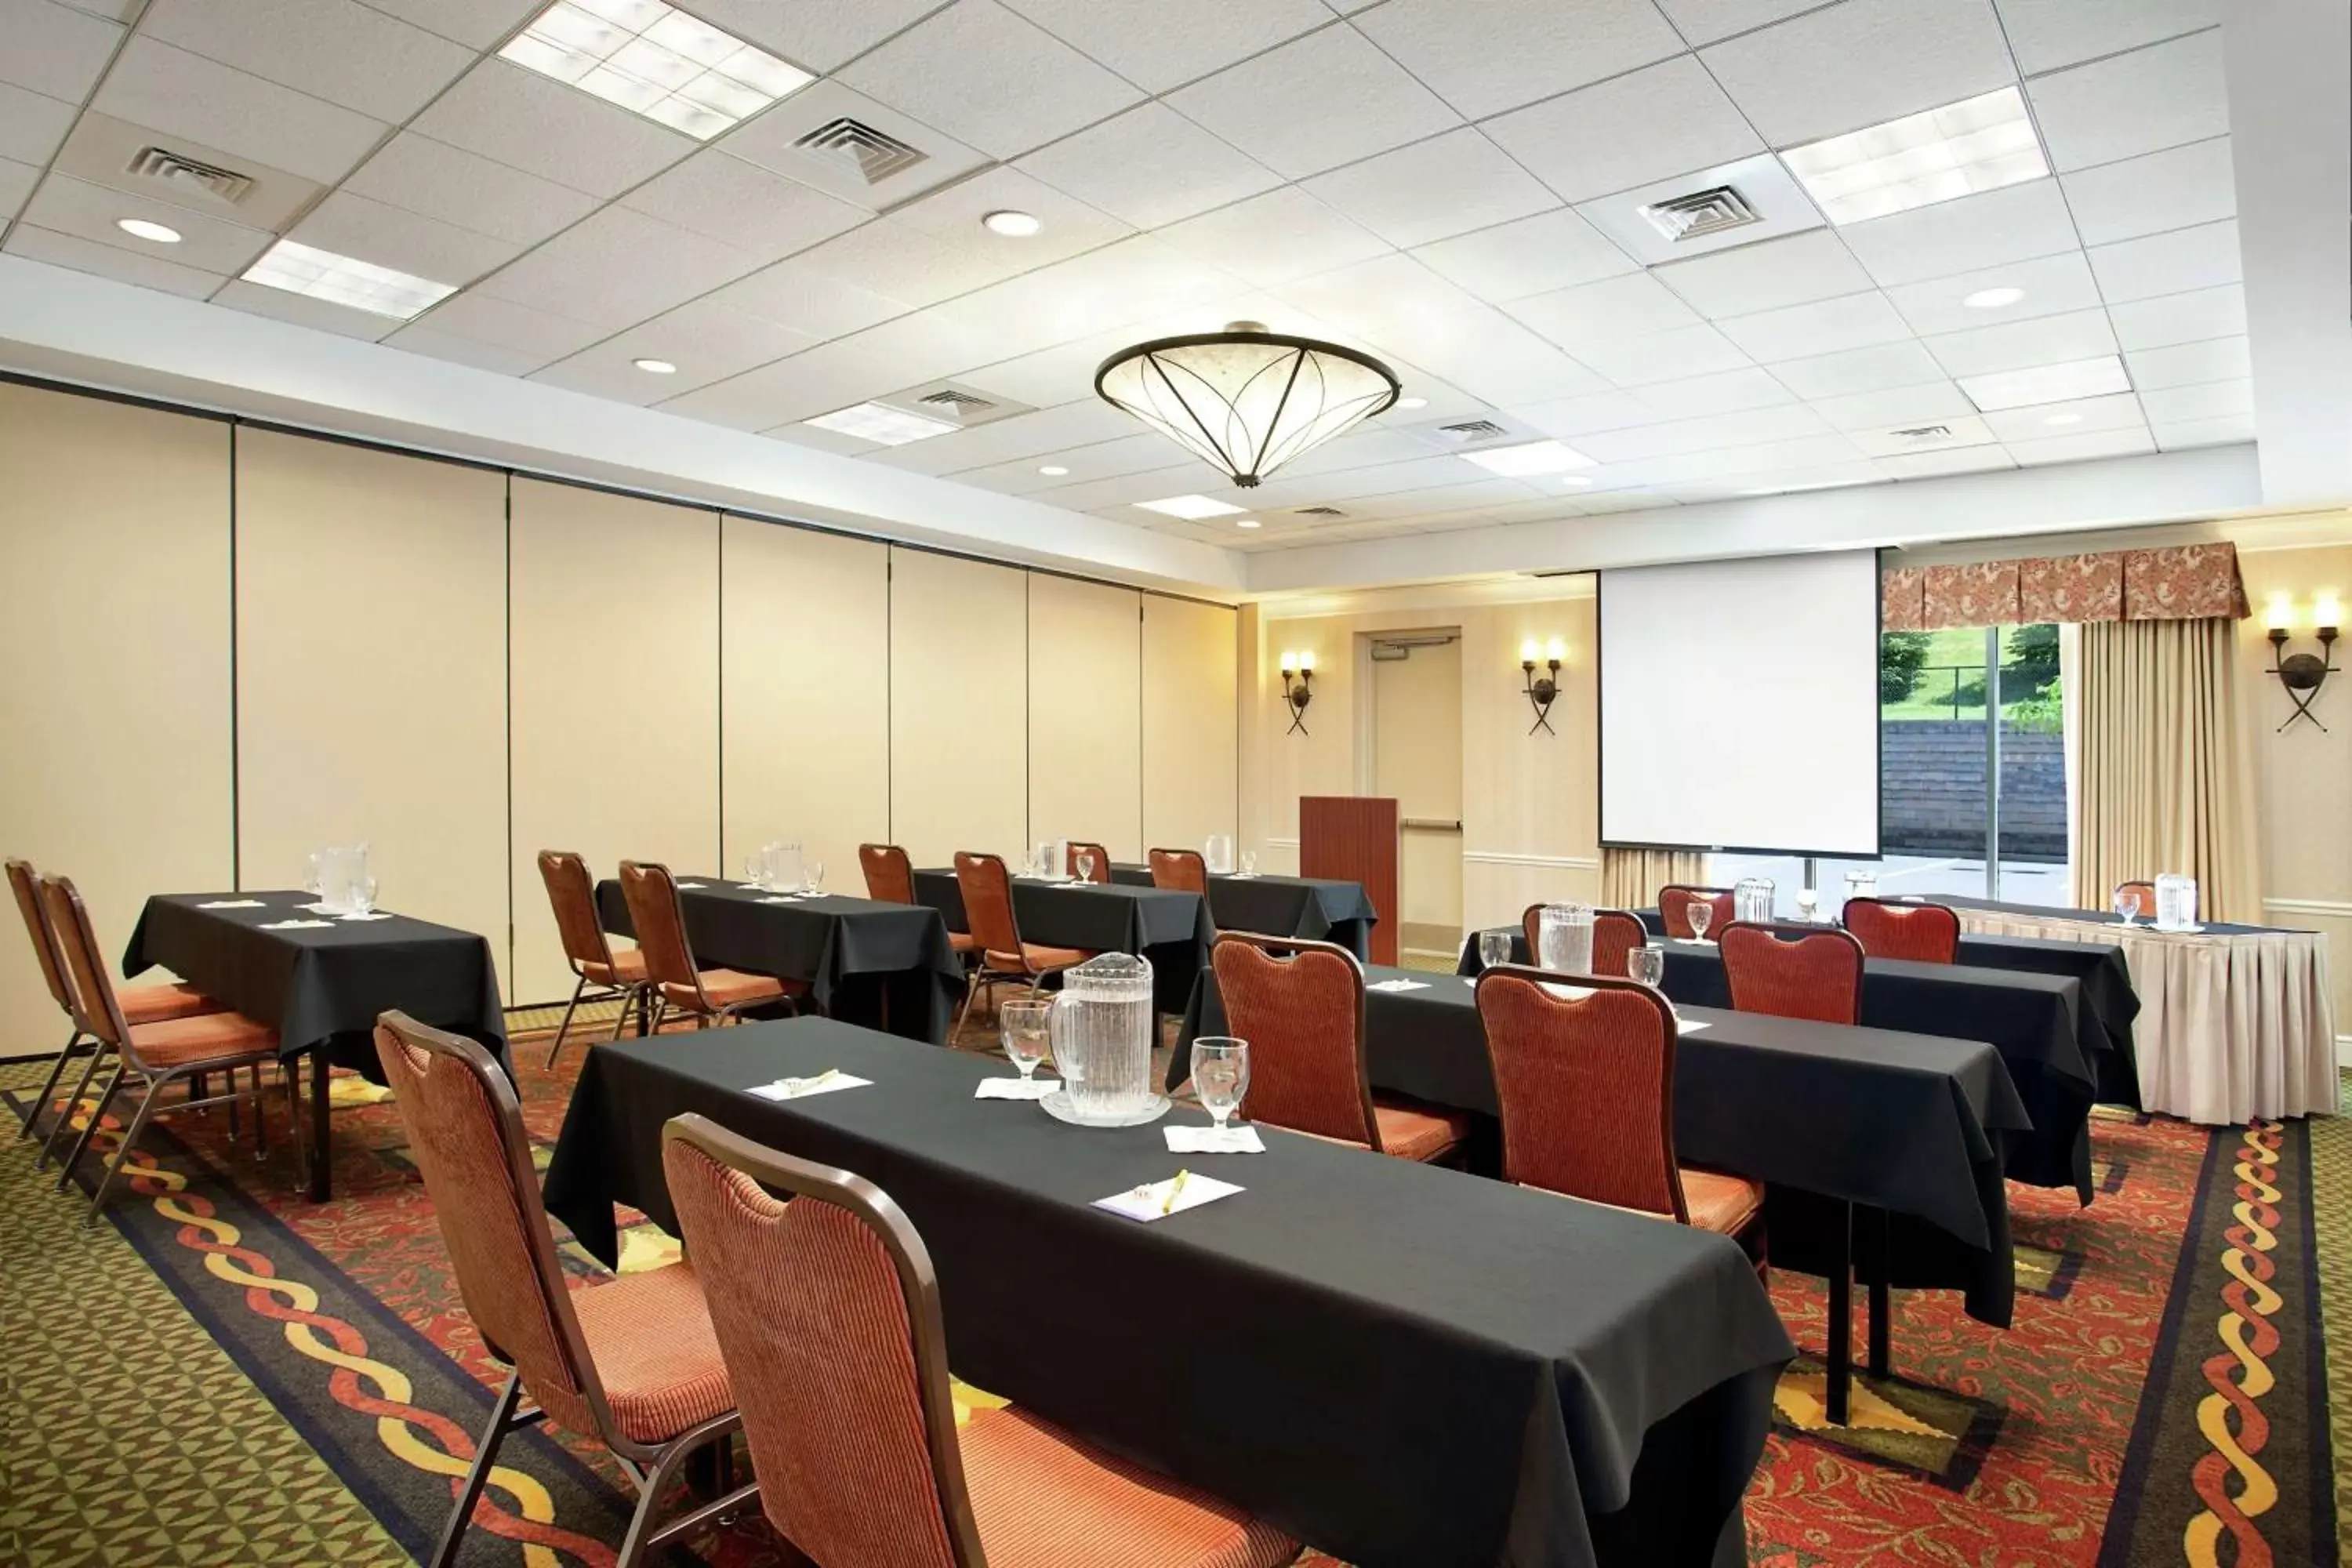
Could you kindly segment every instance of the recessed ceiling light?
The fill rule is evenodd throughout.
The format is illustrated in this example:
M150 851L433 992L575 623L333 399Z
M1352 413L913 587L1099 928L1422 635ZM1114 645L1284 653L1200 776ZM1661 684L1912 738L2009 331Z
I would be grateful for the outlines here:
M282 289L398 320L410 320L456 291L453 286L280 238L242 276L246 281Z
M635 367L648 374L659 375L674 374L677 368L674 363L654 358L639 358L633 361Z
M1780 157L1832 223L1848 224L2046 176L2050 168L2017 88L2010 88L1780 153Z
M1981 412L1991 412L2131 391L2130 381L2120 358L2111 354L2101 358L1959 378L1958 383Z
M141 218L124 218L117 220L115 226L132 237L158 243L170 244L179 243L183 237L180 232L163 224Z
M1413 396L1406 396L1399 399L1396 405L1401 410L1417 410L1427 406L1428 400L1424 397Z
M1234 516L1244 510L1202 495L1190 494L1136 503L1139 508L1189 521Z
M500 57L705 142L808 84L814 78L780 58L656 0L554 0L499 51Z
M2000 309L2021 300L2025 296L2025 290L2013 287L1998 287L1976 291L1965 296L1961 302L1967 308L1981 310Z
M1594 466L1594 460L1557 441L1547 440L1458 454L1465 459L1505 477L1527 477L1554 473L1568 469Z
M1068 475L1069 469L1063 465L1042 465L1037 471L1040 475L1049 477L1061 477Z
M982 219L983 226L996 235L1011 237L1027 237L1035 236L1042 228L1042 221L1029 213L1014 210L1001 210L989 213Z
M1261 527L1260 521L1255 518L1247 517L1243 517L1235 520L1235 526L1242 529L1250 530L1255 530Z
M894 447L945 434L960 426L870 402L841 409L803 421L807 426Z
M2052 426L2069 426L2081 423L2084 417L2082 414L2074 412L2049 415L2043 421L2044 425Z

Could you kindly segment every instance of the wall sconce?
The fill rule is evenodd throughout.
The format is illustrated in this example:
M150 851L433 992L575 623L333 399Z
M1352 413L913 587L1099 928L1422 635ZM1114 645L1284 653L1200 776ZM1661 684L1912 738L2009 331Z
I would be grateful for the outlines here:
M1280 655L1280 672L1284 685L1284 695L1294 714L1291 723L1286 732L1310 733L1304 729L1304 714L1311 700L1311 681L1317 658L1312 651L1286 651Z
M2321 657L2307 653L2285 654L2293 621L2292 597L2283 594L2271 595L2268 611L2268 638L2273 648L2273 665L2269 672L2278 677L2294 705L2294 710L2277 729L2281 733L2299 720L2307 719L2325 733L2327 728L2309 710L2326 677L2333 672L2332 647L2338 636L2342 616L2340 603L2334 593L2325 593L2315 596L2313 611L2315 632L2323 651Z
M1548 646L1541 646L1532 637L1523 642L1521 662L1526 693L1537 719L1528 732L1531 736L1539 731L1556 734L1548 720L1549 710L1557 699L1559 689L1558 678L1566 654L1564 639L1556 637L1549 639ZM1543 654L1548 674L1541 679L1535 676L1539 653Z

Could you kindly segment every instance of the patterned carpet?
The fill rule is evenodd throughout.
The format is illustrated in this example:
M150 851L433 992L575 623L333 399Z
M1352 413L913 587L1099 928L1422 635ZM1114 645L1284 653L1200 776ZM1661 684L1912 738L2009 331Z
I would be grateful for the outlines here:
M2011 1187L2021 1276L2017 1325L2003 1334L1969 1321L1945 1293L1899 1294L1894 1381L1858 1388L1853 1426L1823 1428L1819 1367L1802 1362L1782 1381L1780 1421L1748 1497L1749 1562L1778 1568L1872 1563L2031 1568L2249 1568L2352 1562L2338 1541L2352 1490L2329 1460L2352 1452L2352 1128L2335 1121L2211 1134L2174 1122L2116 1116L2095 1127L2101 1196L2088 1211L2063 1194ZM81 1228L81 1205L31 1174L31 1144L0 1144L0 1563L397 1563L427 1550L499 1377L462 1310L392 1106L354 1080L338 1087L335 1203L313 1207L297 1197L282 1135L260 1165L217 1115L178 1118L98 1230ZM602 1451L540 1430L510 1442L462 1561L552 1567L610 1563L631 1494ZM543 1041L517 1043L532 1136L552 1140L579 1051L547 1075ZM801 1562L754 1516L696 1542L693 1559L733 1567ZM1778 1273L1774 1297L1801 1346L1820 1352L1824 1295L1819 1282ZM643 1225L629 1232L624 1268L666 1262L675 1244ZM0 1068L0 1088L38 1085L37 1068ZM988 1396L965 1389L961 1403L987 1418ZM567 1252L583 1279L602 1270Z

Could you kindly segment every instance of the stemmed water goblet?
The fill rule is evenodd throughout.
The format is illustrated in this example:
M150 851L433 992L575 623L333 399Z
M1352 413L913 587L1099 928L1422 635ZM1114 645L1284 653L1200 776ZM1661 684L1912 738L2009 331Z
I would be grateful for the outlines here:
M1244 1100L1249 1084L1249 1047L1246 1041L1230 1037L1200 1037L1193 1041L1191 1053L1192 1083L1202 1108L1210 1113L1215 1129L1222 1133L1229 1119Z
M1703 900L1693 900L1686 906L1686 915L1695 940L1705 941L1707 931L1712 919L1713 906L1711 902Z

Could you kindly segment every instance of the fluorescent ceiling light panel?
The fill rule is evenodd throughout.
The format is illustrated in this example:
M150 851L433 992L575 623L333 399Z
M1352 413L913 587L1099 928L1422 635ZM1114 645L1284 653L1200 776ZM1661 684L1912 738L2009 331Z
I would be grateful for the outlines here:
M500 57L700 140L709 140L811 82L813 77L774 56L656 0L555 0L499 51Z
M806 426L875 442L879 445L896 447L958 430L959 426L868 402L803 420Z
M1137 503L1141 509L1188 521L1195 521L1236 515L1244 510L1202 495L1191 494Z
M2127 392L2132 388L2120 357L2111 356L1957 379L1958 384L1981 411L1986 413Z
M398 320L410 320L456 291L456 287L280 238L243 276L245 280Z
M1459 456L1498 475L1516 478L1549 474L1594 465L1595 460L1557 441L1549 440L1463 453Z
M2051 171L2018 88L2011 87L1886 123L1784 151L1779 155L1830 221L1841 226L2047 176Z

